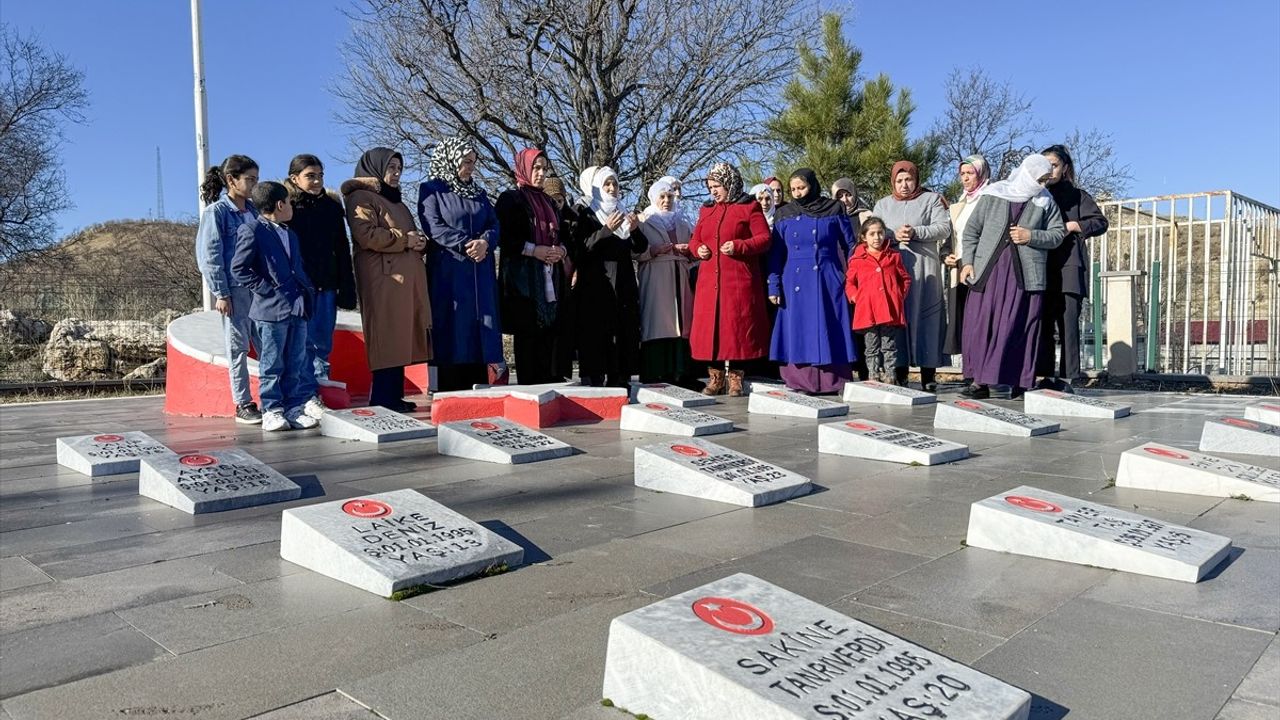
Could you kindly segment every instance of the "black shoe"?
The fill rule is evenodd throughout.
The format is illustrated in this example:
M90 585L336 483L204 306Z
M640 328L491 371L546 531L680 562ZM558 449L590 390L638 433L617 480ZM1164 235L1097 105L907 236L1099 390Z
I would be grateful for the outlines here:
M1035 384L1035 389L1042 390L1055 390L1059 389L1059 383L1054 379L1049 377L1045 377Z
M263 417L256 404L252 402L238 406L234 415L236 423L254 425L261 424Z
M990 396L990 391L988 386L984 385L971 384L960 392L963 397L971 399L988 399Z
M1010 389L1009 398L1012 400L1020 398L1025 394L1026 390L1018 386L1014 386Z
M936 394L938 389L938 384L935 382L930 382L928 383L924 383L922 387L925 392L933 393Z
M408 413L416 411L417 407L417 404L409 401L401 400L396 403L392 403L396 405L394 410L401 413Z
M1070 382L1062 381L1060 386L1059 391L1065 394L1075 394L1075 391Z

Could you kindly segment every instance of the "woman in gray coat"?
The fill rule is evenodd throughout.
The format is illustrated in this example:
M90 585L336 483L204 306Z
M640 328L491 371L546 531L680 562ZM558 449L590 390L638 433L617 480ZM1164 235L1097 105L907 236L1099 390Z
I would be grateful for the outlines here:
M917 167L909 161L899 161L891 168L893 194L880 199L871 213L882 219L901 251L903 263L912 277L905 305L909 365L920 367L922 388L930 392L936 392L935 369L950 362L943 350L946 332L946 315L943 297L942 265L939 247L945 244L951 233L951 222L942 196L920 187ZM906 366L894 369L898 384L906 385L907 370Z
M990 384L1013 385L1011 397L1017 397L1034 383L1048 251L1060 245L1065 234L1061 213L1044 186L1051 173L1050 162L1042 154L1028 156L1009 179L991 184L981 192L963 230L961 282L970 286L964 313L962 345L965 374L974 380L961 394L972 399L990 397Z

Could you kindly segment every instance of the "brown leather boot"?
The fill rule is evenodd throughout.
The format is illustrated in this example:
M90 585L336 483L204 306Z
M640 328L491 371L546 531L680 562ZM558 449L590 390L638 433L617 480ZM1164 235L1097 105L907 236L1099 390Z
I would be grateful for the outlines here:
M724 394L725 390L725 374L723 369L716 367L711 367L708 369L709 375L709 380L702 392L704 395L713 396Z
M729 385L728 394L731 397L739 397L743 396L744 371L739 369L738 370L730 369L728 372L728 381Z

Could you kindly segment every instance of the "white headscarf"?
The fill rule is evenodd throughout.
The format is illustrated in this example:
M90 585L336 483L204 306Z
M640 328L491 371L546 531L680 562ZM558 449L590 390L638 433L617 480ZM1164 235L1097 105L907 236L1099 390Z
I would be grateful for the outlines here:
M1051 195L1039 182L1039 178L1051 173L1051 165L1048 159L1037 153L1026 157L1019 166L1007 180L990 183L979 192L977 196L991 195L1004 199L1012 203L1024 203L1029 201L1042 208L1047 208L1049 203L1053 202Z
M664 176L651 185L647 194L650 204L640 215L640 219L669 234L678 228L682 228L686 231L691 232L691 224L684 214L680 204L680 181L672 176ZM671 193L676 196L672 210L663 212L658 207L658 199L664 193Z
M604 183L610 178L617 179L616 171L607 166L590 166L580 173L579 188L582 193L582 204L590 208L595 213L597 220L605 226L610 216L619 210L620 198L606 194L603 190ZM632 229L629 220L624 220L623 224L612 233L616 236L623 239L628 238Z
M774 189L768 184L761 183L753 186L748 191L752 198L757 198L760 193L765 192L769 193L773 200L768 210L764 210L767 222L771 227L773 224L775 211L777 210L778 204L778 195Z

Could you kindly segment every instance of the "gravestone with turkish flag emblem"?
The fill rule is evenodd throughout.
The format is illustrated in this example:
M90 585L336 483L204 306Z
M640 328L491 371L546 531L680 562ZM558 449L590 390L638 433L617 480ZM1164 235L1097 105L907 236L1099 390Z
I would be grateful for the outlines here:
M518 565L524 557L521 547L417 491L405 489L361 497L287 509L282 514L280 555L285 560L384 597L406 589L444 583Z
M1225 537L1027 486L1021 486L974 503L971 508L966 542L972 547L1195 583L1220 564L1231 552L1231 540Z
M748 403L748 413L813 419L847 415L849 410L847 404L771 386L758 386L753 386Z
M756 577L741 572L613 618L610 625L602 693L611 705L633 714L661 718L697 718L769 720L863 720L1027 720L1032 698L1026 691Z
M967 458L969 454L968 446L905 429L870 420L860 418L855 420L833 422L820 425L818 436L820 453L907 464L937 465Z
M243 450L224 449L204 452L144 458L139 473L139 494L192 514L222 511L297 499L302 491L300 486Z
M144 432L133 431L129 432L97 434L57 438L56 443L56 455L58 464L90 477L97 477L138 472L141 458L173 456L174 452Z
M717 404L717 400L713 397L675 385L664 383L635 383L634 388L634 399L639 403L653 402L684 407L698 407Z
M868 380L866 381L846 383L843 390L843 400L848 403L881 404L911 406L937 403L937 394L897 385Z
M708 441L691 438L636 447L634 457L634 482L639 487L750 507L755 507L779 502L808 493L812 489L809 479L793 472Z
M422 438L434 437L438 432L434 426L380 406L372 406L337 410L327 410L320 420L321 435L342 439L350 439L376 444Z
M938 403L935 413L934 428L1024 437L1030 437L1059 431L1060 424L989 403L973 400L962 399Z
M440 424L437 447L440 454L496 463L515 464L534 462L567 456L573 454L573 448L566 443L502 417L489 417L472 420L464 420Z
M1029 390L1023 396L1024 410L1027 414L1072 417L1115 419L1128 416L1131 412L1132 406L1078 394L1069 394L1054 390Z
M1280 425L1280 401L1275 400L1271 400L1248 405L1245 409L1244 415L1246 419L1260 422L1272 425Z
M1249 419L1223 416L1211 418L1204 422L1199 448L1203 452L1220 452L1269 456L1273 458L1280 455L1280 426Z
M1126 451L1121 455L1116 481L1116 486L1149 490L1221 497L1240 497L1267 502L1280 502L1280 471L1156 443L1148 443Z
M734 430L734 425L731 420L690 408L659 402L645 402L637 404L624 406L621 411L620 422L620 429L624 430L685 436L690 437L730 432Z

